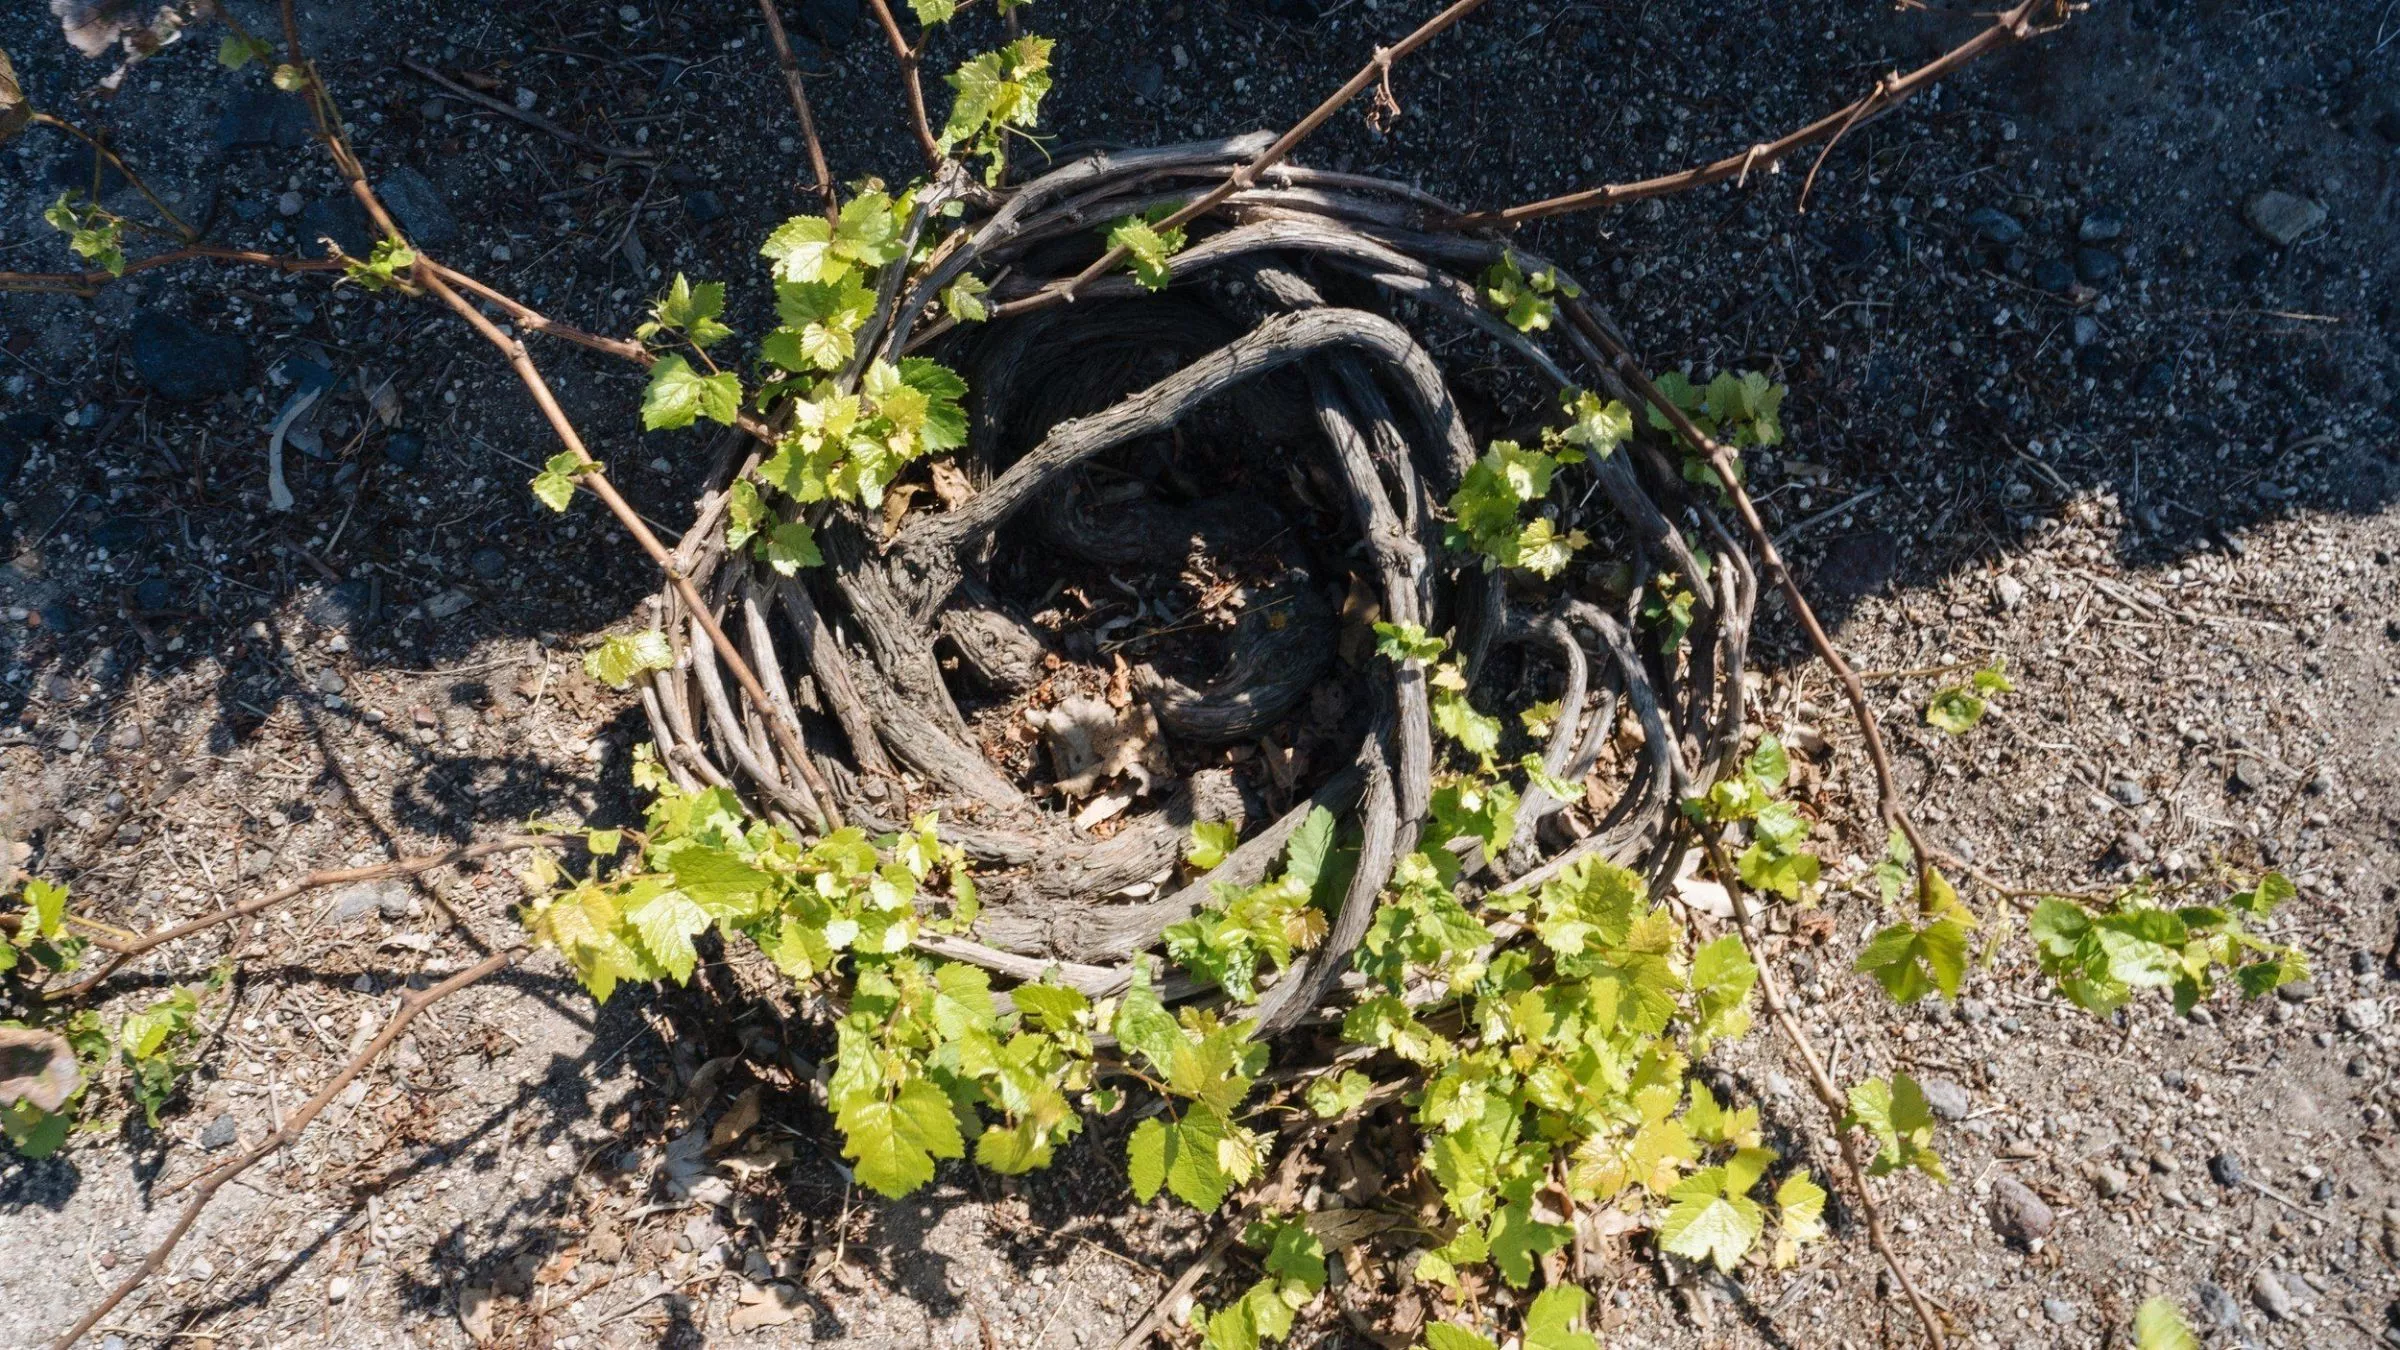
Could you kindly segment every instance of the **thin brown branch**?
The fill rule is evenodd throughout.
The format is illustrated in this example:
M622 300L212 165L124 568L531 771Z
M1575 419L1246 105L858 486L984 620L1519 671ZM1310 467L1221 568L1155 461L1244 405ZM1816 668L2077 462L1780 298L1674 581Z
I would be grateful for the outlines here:
M664 157L658 152L600 142L570 130L537 114L455 82L431 67L411 59L403 59L399 64L406 70L455 96L539 130L569 145L603 157L641 163L653 163Z
M919 66L919 55L902 33L886 0L870 0L871 6L901 67L913 130L930 166L939 166L944 157L942 147L930 128Z
M1845 1096L1833 1083L1824 1062L1783 996L1780 978L1763 948L1746 889L1724 850L1720 834L1713 824L1701 823L1697 830L1711 869L1731 900L1740 934L1751 955L1759 990L1772 1019L1801 1063L1812 1093L1829 1116L1842 1159L1866 1222L1871 1243L1928 1334L1934 1350L1943 1350L1947 1343L1938 1315L1919 1291L1890 1244L1880 1208L1870 1188L1867 1170L1855 1132L1844 1125L1848 1107Z
M599 498L670 581L726 665L757 708L773 707L752 669L727 638L707 603L640 516L614 487L562 409L520 339L508 335L451 287L435 268L418 273L420 281L503 353L563 445L584 467L577 482ZM840 820L831 793L796 730L781 717L765 719L780 747L804 777L814 799L820 830L839 828Z
M86 144L108 165L114 167L174 229L187 244L200 236L181 217L165 204L130 166L102 141L66 120L37 110L31 117L32 122L62 131ZM95 201L99 193L95 187L94 195Z
M632 340L608 337L551 319L519 301L456 269L420 254L415 264L418 274L430 270L448 282L506 311L517 326L551 336L648 367L658 359L643 344Z
M798 63L781 18L777 0L759 0L759 5L784 83L800 124L816 181L815 187L828 218L838 222L839 210L831 173L819 136Z
M187 261L206 260L264 266L288 273L307 273L341 271L345 265L341 260L297 258L207 245L193 245L129 261L121 274L100 270L71 273L32 273L0 272L0 291L57 291L89 296L105 286L133 274Z
M416 875L497 854L541 847L563 847L580 835L517 835L475 844L441 854L412 857L364 867L319 870L277 890L171 927L113 944L111 957L75 984L45 993L45 1001L62 1002L83 996L102 983L127 962L161 946L274 907L325 887Z
M1771 165L1795 149L1839 136L1855 124L1888 111L1960 67L1991 52L2017 44L2048 30L2034 27L2033 15L2058 5L2061 0L2021 0L1975 36L1931 62L1903 76L1885 76L1867 95L1773 142L1682 172L1621 184L1612 184L1498 210L1471 213L1428 223L1443 229L1511 228L1528 221L1682 192L1729 179L1745 178L1753 168Z
M1368 63L1319 105L1252 160L1236 168L1226 181L1166 218L1155 227L1161 231L1172 230L1218 207L1236 193L1250 189L1261 174L1281 163L1304 140L1324 125L1339 109L1370 87L1387 80L1391 66L1452 26L1481 5L1482 0L1456 0L1392 46L1378 49ZM1103 256L1063 285L1043 292L1043 304L1072 299L1078 288L1124 262L1128 250L1113 245Z
M205 1173L171 1231L117 1287L52 1344L51 1350L69 1350L160 1269L219 1189L252 1166L290 1144L353 1081L400 1036L405 1029L428 1006L513 964L527 950L521 946L498 952L424 990L405 994L397 1011L374 1038L270 1136L255 1147Z

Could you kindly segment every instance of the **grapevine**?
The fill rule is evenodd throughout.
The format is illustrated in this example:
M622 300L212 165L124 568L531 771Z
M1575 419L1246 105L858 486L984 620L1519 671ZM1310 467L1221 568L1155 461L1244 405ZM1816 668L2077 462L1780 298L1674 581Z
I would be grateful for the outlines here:
M1477 6L1459 0L1375 60L1284 135L1103 151L1027 175L1053 45L997 4L1009 38L944 75L950 107L936 131L918 71L929 32L972 8L911 0L914 39L882 0L874 10L902 67L923 175L834 183L774 4L762 5L817 176L818 204L762 239L750 278L672 278L630 340L554 323L415 249L369 190L287 14L282 52L236 28L219 57L309 97L323 141L385 237L322 268L365 290L447 304L508 357L563 443L528 485L560 511L597 495L667 576L647 623L594 647L586 670L638 695L652 735L633 769L649 800L640 829L544 831L506 846L528 850L525 946L555 952L598 1000L627 984L690 981L706 953L768 973L769 996L830 1010L835 1054L821 1087L840 1153L863 1186L891 1198L931 1182L942 1162L1041 1169L1096 1121L1120 1143L1132 1193L1224 1211L1261 1277L1194 1313L1210 1350L1285 1341L1323 1306L1330 1253L1381 1248L1435 1297L1432 1350L1592 1350L1587 1294L1568 1260L1586 1216L1610 1214L1691 1263L1783 1267L1830 1233L1828 1164L1770 1147L1756 1107L1707 1070L1763 1003L1827 1111L1851 1196L1928 1338L1946 1342L1886 1240L1872 1181L1904 1169L1946 1182L1937 1121L1907 1075L1835 1084L1783 1003L1756 916L1824 897L1783 745L1745 727L1747 648L1763 578L1847 679L1881 777L1883 903L1903 911L1858 956L1858 969L1898 1001L1957 995L1983 924L1897 804L1882 743L1839 656L1818 632L1742 490L1741 452L1782 440L1787 389L1762 371L1645 372L1587 286L1502 231L1561 204L1467 213L1400 183L1312 170L1293 151L1344 103ZM123 1020L63 1010L121 964L192 927L131 940L86 979L62 888L25 882L1 916L0 971L39 1015L0 1026L47 1059L1 1107L13 1147L54 1151L104 1079L152 1118L172 1094L208 990L186 987ZM2188 1010L2222 974L2256 998L2306 974L2294 952L2251 931L2292 888L2275 876L2227 883L2225 897L2042 898L2026 922L2042 970L2066 999L2103 1016L2150 988ZM521 333L549 333L640 363L646 429L723 428L697 520L671 552L619 497L552 398ZM1337 1233L1292 1203L1289 1178L1320 1132L1382 1114L1414 1125L1410 1183L1438 1198ZM1164 589L1215 610L1215 660L1172 661L1159 623L1105 653L1069 638L1107 568L1182 575ZM137 226L70 193L48 217L98 273L11 281L80 288L163 262L127 258ZM1502 433L1470 418L1426 335L1463 337L1505 366L1521 416ZM1934 696L1925 718L1967 736L2011 687L1998 662ZM1958 52L1849 111L1851 121L1978 52L2031 35L2032 0ZM1733 899L1729 929L1669 898L1692 853ZM174 1234L227 1179L287 1142L340 1084L228 1169L212 1171ZM435 998L513 963L520 948L405 1000L369 1056ZM1051 772L1013 755L994 730L1039 723L1053 735ZM776 323L753 336L725 322L730 290L771 295ZM2138 1319L2141 1344L2190 1343L2163 1304ZM73 1342L163 1261L166 1246L66 1339ZM1242 774L1255 743L1282 752L1276 775ZM1043 609L1077 583L1081 615Z

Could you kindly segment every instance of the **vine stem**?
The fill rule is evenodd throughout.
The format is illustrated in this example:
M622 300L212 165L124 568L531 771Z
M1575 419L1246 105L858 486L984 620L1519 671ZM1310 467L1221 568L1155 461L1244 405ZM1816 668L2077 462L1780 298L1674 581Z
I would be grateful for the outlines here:
M83 142L109 165L114 167L176 231L187 244L200 237L181 217L164 203L132 168L103 142L67 120L45 112L35 111L29 120L33 123L57 129ZM93 195L97 201L99 184L95 184Z
M1391 46L1377 49L1372 58L1345 83L1253 159L1235 169L1222 184L1176 211L1154 227L1164 232L1214 210L1234 194L1252 187L1259 175L1281 163L1303 141L1323 126L1340 108L1370 87L1387 80L1392 65L1457 23L1481 5L1484 0L1456 0ZM1112 245L1099 259L1060 287L1054 287L1002 308L1003 313L1016 313L1073 298L1078 288L1123 262L1128 255L1126 248ZM880 11L886 0L873 0Z
M219 1189L240 1174L293 1141L335 1098L393 1043L420 1013L437 1001L516 963L528 949L521 945L502 950L424 990L408 993L380 1032L328 1082L261 1144L203 1174L171 1231L116 1288L51 1345L51 1350L69 1350L163 1265Z
M729 641L705 600L643 520L612 484L566 415L520 339L507 334L453 289L436 268L420 270L417 279L503 353L563 445L583 467L576 481L597 496L669 580L747 696L762 710L774 707L755 673ZM841 827L830 789L797 734L780 716L764 719L780 747L804 775L821 832Z
M192 245L129 261L121 274L98 270L75 273L34 273L0 272L0 291L63 292L87 297L97 294L99 289L128 275L186 261L209 260L265 266L287 273L316 273L340 271L345 265L338 259L307 259L206 245Z
M1796 582L1739 478L1731 450L1703 431L1650 380L1630 351L1578 304L1563 307L1571 322L1607 356L1626 385L1670 422L1677 433L1704 454L1733 503L1763 567L1777 585L1815 652L1833 671L1857 720L1876 777L1878 814L1887 827L1900 830L1914 851L1920 905L1931 904L1931 854L1917 825L1901 801L1896 774L1877 719L1868 703L1862 681L1832 642Z
M913 131L930 166L938 168L946 156L930 127L920 73L920 56L901 31L886 0L870 0L871 5L901 68Z
M1925 1329L1934 1350L1946 1350L1947 1341L1936 1311L1919 1291L1891 1246L1879 1205L1872 1192L1856 1133L1844 1124L1848 1108L1844 1096L1833 1083L1824 1062L1783 995L1780 978L1765 954L1748 896L1737 871L1726 856L1719 830L1705 821L1696 827L1710 868L1729 896L1737 925L1758 976L1758 989L1778 1030L1791 1045L1815 1096L1830 1118L1837 1145L1866 1222L1871 1243Z
M331 886L410 876L499 854L541 847L562 847L580 835L516 835L475 844L440 854L404 858L373 866L315 871L278 890L153 933L117 942L109 959L79 982L45 994L45 1002L62 1002L85 995L129 961L159 947L282 904L307 893Z
M782 78L801 126L816 181L815 188L829 220L838 224L839 210L831 173L819 136L798 63L779 12L778 0L759 0L759 5Z
M1744 178L1755 168L1773 164L1792 151L1822 140L1836 139L1857 124L1885 113L1957 69L1991 52L2056 29L2036 29L2032 18L2037 11L2059 5L2062 0L2021 0L1975 36L1907 75L1883 77L1867 95L1778 139L1692 169L1628 183L1611 184L1497 210L1480 211L1429 222L1432 228L1451 230L1495 228L1513 229L1529 221L1678 193L1729 179Z

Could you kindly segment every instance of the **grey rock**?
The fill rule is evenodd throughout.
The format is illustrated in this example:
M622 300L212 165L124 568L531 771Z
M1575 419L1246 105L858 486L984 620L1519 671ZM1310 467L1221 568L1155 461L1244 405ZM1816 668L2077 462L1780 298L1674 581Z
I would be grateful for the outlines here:
M1157 61L1144 61L1135 65L1129 74L1133 93L1145 101L1156 102L1163 92L1164 69Z
M438 190L423 174L412 168L402 167L386 175L378 185L378 193L402 230L414 243L436 248L454 241L460 229Z
M2072 342L2079 348L2091 347L2101 339L2102 331L2099 321L2090 315L2077 315L2073 320L2071 326Z
M2129 807L2140 807L2148 801L2145 791L2137 781L2120 777L2109 784L2110 796L2123 805Z
M701 189L686 194L683 200L685 210L695 224L704 226L724 218L730 211L719 194L713 190Z
M2276 991L2278 998L2288 1003L2304 1003L2315 996L2317 991L2314 981L2310 979L2301 979L2278 987Z
M1979 207L1967 215L1964 222L1985 243L2004 248L2015 244L2024 238L2025 227L2014 217L1994 207Z
M2020 607L2027 597L2028 592L2024 583L2013 576L2004 574L1995 580L1993 590L1994 598L1999 608L2004 611L2012 611Z
M204 1150L215 1151L231 1146L238 1141L238 1127L231 1115L220 1113L203 1128L199 1141Z
M2325 207L2310 199L2277 190L2272 190L2255 195L2244 207L2244 218L2253 229L2281 246L2288 247L2324 223L2328 214Z
M2046 258L2034 264L2030 278L2034 286L2043 291L2053 294L2064 294L2073 289L2077 280L2076 269L2062 259Z
M1961 1000L1956 1010L1958 1019L1971 1025L1979 1024L1988 1019L1990 1012L1989 1005L1981 999L1970 997Z
M314 132L313 118L303 100L297 95L270 89L257 89L238 94L228 101L221 113L217 129L219 149L267 148L298 149L308 144Z
M1863 222L1834 231L1827 244L1833 260L1837 267L1853 268L1866 266L1876 261L1884 248L1883 232L1871 224Z
M322 256L322 240L330 238L346 255L364 258L371 250L377 233L363 206L356 199L346 196L325 198L309 204L301 213L294 229L300 238L300 251L307 256Z
M337 671L329 667L318 671L314 679L315 686L321 694L338 695L346 692L346 679Z
M1928 1103L1935 1115L1945 1120L1956 1121L1964 1119L1971 1109L1970 1096L1964 1087L1955 1081L1947 1078L1936 1077L1923 1080L1921 1086Z
M429 617L437 620L450 618L474 604L473 597L458 589L450 589L436 594L424 601L424 610Z
M2208 1160L2208 1169L2211 1176L2221 1187L2236 1187L2242 1185L2247 1178L2243 1165L2238 1157L2230 1152L2219 1152Z
M2044 1316L2053 1323L2061 1326L2073 1324L2079 1316L2079 1309L2073 1304L2065 1300L2049 1296L2042 1301Z
M2245 1326L2245 1320L2238 1304L2226 1290L2213 1282L2203 1281L2198 1287L2198 1302L2202 1313L2209 1323L2226 1330L2242 1330Z
M2115 1198L2125 1193L2130 1183L2129 1176L2122 1170L2112 1165L2103 1165L2094 1174L2095 1189L2102 1198Z
M2033 1191L2014 1178L2003 1176L1994 1182L1989 1205L1989 1216L1994 1228L2004 1239L2027 1246L2047 1236L2055 1228L2056 1218L2054 1211Z
M346 627L363 623L372 616L375 596L374 582L354 578L328 587L318 586L309 591L303 605L303 613L310 622L324 628Z
M2272 1271L2261 1269L2253 1278L2251 1292L2253 1300L2259 1308L2275 1321L2289 1321L2296 1315L2295 1301L2292 1294Z
M2077 250L2074 265L2074 275L2081 284L2095 288L2106 288L2114 285L2123 272L2123 260L2117 253L2104 249L2085 247Z
M336 923L352 922L383 911L388 901L396 901L404 913L408 897L405 887L394 880L356 883L336 894L327 916Z
M238 389L248 380L249 350L240 338L212 333L176 315L152 309L136 312L129 328L131 356L137 376L160 396L175 402L196 402Z
M2376 999L2364 998L2345 1003L2339 1015L2340 1024L2346 1031L2361 1032L2381 1027L2385 1020L2385 1013L2382 1004Z
M2078 227L2078 240L2085 243L2101 243L2116 239L2124 233L2126 226L2125 214L2118 208L2111 206L2098 206L2086 213Z
M486 581L498 581L507 571L507 557L501 550L491 547L485 547L476 550L469 558L470 570L480 579Z

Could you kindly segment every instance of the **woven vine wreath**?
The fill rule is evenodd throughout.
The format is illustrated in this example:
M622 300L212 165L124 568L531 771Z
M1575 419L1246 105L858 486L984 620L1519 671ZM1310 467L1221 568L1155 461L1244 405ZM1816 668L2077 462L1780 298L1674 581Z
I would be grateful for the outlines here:
M1624 350L1608 320L1555 265L1494 240L1425 231L1427 213L1456 214L1412 186L1286 166L1196 220L1163 290L1123 273L1086 281L1070 302L1011 312L1093 260L1103 223L1193 201L1267 143L1247 137L1083 157L1001 195L939 185L918 204L911 232L958 200L968 216L904 295L893 267L858 350L936 355L967 375L971 430L952 507L890 516L837 505L811 516L825 564L786 576L726 548L727 475L757 465L728 454L677 559L771 694L761 707L730 682L676 589L655 599L678 656L641 689L663 764L685 790L731 786L761 814L811 833L829 806L851 823L891 832L926 810L974 862L985 905L974 939L929 937L922 946L1010 977L1051 976L1097 996L1124 987L1131 962L1226 884L1255 885L1314 806L1355 830L1360 859L1323 942L1266 989L1255 1012L1264 1035L1306 1019L1339 981L1398 859L1422 845L1438 765L1424 670L1339 650L1367 619L1451 634L1472 683L1503 680L1558 707L1539 755L1545 776L1573 785L1604 767L1613 796L1567 803L1529 787L1502 856L1467 860L1487 880L1531 881L1593 853L1660 882L1680 861L1672 804L1706 786L1739 746L1740 680L1756 584L1740 549L1660 450L1639 442L1589 462L1591 503L1567 522L1598 541L1578 559L1613 564L1615 585L1585 598L1450 544L1435 510L1477 462L1484 437L1428 342L1499 354L1521 378L1563 393L1595 388L1630 401L1601 342ZM1038 610L1061 584L1143 602L1139 577L1159 592L1230 592L1231 626L1188 645L1180 671L1136 662L1119 676L1091 633L1052 634ZM1102 833L1078 828L1043 773L1011 773L984 751L1031 715L1070 747L1117 757L1061 779L1115 773L1140 794ZM1552 278L1565 323L1523 333L1487 305L1476 280L1503 259ZM940 291L968 272L1005 277L985 324L919 326ZM1693 594L1689 633L1636 613L1653 576L1714 576ZM1243 841L1208 872L1170 886L1195 821L1235 823ZM1262 741L1300 763L1296 782L1228 763ZM1696 561L1688 534L1726 565Z

